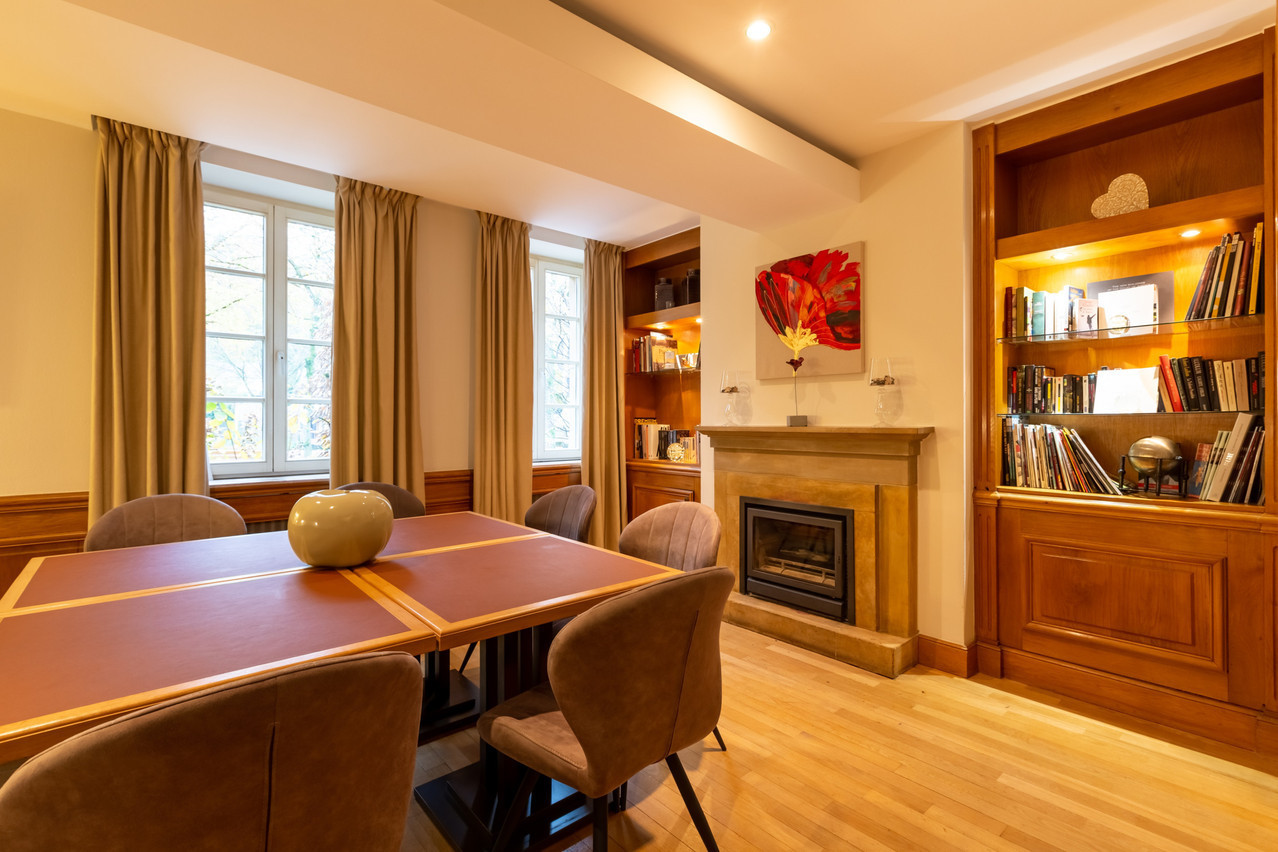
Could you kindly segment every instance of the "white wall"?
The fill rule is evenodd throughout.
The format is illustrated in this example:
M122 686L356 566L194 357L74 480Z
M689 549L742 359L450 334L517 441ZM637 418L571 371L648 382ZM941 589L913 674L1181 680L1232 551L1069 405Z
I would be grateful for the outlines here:
M781 425L794 409L794 390L790 379L758 381L754 378L756 305L753 284L756 269L779 259L856 241L865 242L863 273L863 343L865 357L890 355L903 394L904 410L896 426L933 426L937 433L923 442L919 468L919 624L922 635L964 645L972 638L969 543L970 465L968 458L968 427L969 195L967 187L968 135L964 125L954 124L861 162L863 202L843 211L761 234L704 218L701 224L703 400L702 423L724 424L718 380L723 369L741 370L750 385L751 424ZM804 377L800 368L798 409L815 425L873 425L874 396L863 373L839 377ZM713 455L703 446L703 501L713 504Z
M0 110L0 331L0 496L85 491L89 481L90 372L94 275L94 170L97 153L96 133L88 129ZM418 321L425 470L449 470L471 468L471 381L472 297L479 224L475 212L423 199L418 208ZM272 162L243 156L232 164L238 168L252 168L244 163Z
M94 173L97 136L89 130L0 110L0 494L7 495L87 490L89 460L90 364L94 267Z

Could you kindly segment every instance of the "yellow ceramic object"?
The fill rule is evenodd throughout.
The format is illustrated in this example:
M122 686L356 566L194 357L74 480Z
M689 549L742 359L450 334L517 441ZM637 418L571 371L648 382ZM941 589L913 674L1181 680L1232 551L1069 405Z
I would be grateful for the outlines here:
M290 514L288 525L289 543L296 555L307 564L318 567L348 567L365 563L380 553L389 540L393 523L393 513L389 502L381 494L363 490L323 490L308 494L297 501Z

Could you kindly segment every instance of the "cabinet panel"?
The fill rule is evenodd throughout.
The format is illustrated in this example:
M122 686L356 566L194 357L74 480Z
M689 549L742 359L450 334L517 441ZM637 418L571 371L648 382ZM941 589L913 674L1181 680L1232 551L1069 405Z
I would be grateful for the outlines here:
M668 503L689 501L700 502L700 468L667 466L649 463L631 463L627 469L629 521L644 512Z

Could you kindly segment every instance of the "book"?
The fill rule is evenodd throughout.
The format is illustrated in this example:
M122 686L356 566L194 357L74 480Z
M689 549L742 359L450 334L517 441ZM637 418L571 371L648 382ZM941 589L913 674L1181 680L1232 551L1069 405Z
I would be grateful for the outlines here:
M1195 394L1199 402L1199 410L1205 411L1213 410L1211 403L1204 369L1203 360L1200 356L1188 356L1187 361L1194 380Z
M1171 270L1144 275L1112 279L1088 283L1085 296L1097 300L1102 314L1112 313L1117 317L1120 313L1125 319L1125 324L1107 320L1103 314L1100 318L1100 328L1112 328L1122 334L1125 327L1147 326L1162 321L1172 321L1175 316L1175 277ZM1116 295L1127 290L1138 290L1138 295ZM1154 287L1153 296L1149 297L1149 287ZM1147 333L1152 330L1147 328L1138 333ZM1134 317L1132 311L1139 311Z
M1216 264L1221 250L1220 246L1214 246L1210 251L1201 271L1196 288L1184 315L1185 321L1202 318L1202 313L1211 285Z
M1096 299L1088 298L1077 298L1073 303L1072 329L1077 336L1088 337L1095 337L1099 326L1099 304Z
M1259 427L1251 430L1241 459L1236 467L1236 471L1224 497L1224 502L1237 503L1245 502L1245 498L1249 494L1255 462L1260 444L1263 440L1264 429Z
M1199 404L1196 392L1196 387L1193 383L1191 375L1187 375L1183 358L1176 358L1171 360L1171 368L1181 396L1184 411L1194 411L1199 410Z
M1245 443L1249 438L1251 425L1257 417L1253 414L1242 412L1237 415L1233 427L1228 433L1228 437L1211 481L1202 495L1206 501L1220 502L1225 493L1235 466L1238 462L1239 454L1245 447Z
M1171 369L1170 357L1165 354L1159 355L1160 369L1171 403L1167 410L1179 412L1184 410L1182 400Z
M1133 413L1156 413L1158 403L1157 374L1158 368L1153 366L1145 368L1115 369L1099 371L1097 375L1097 385L1094 412L1098 414Z
M1260 397L1259 378L1259 363L1257 355L1245 359L1245 371L1247 383L1247 410L1254 411L1261 408L1263 402Z
M1047 309L1047 293L1040 291L1031 291L1030 325L1029 332L1031 336L1041 336L1046 333Z
M1139 334L1148 333L1158 320L1158 292L1155 284L1145 284L1138 286L1109 290L1099 293L1097 297L1101 326L1112 334Z
M1186 490L1187 496L1200 496L1208 461L1210 457L1213 444L1207 443L1198 443L1195 456L1187 479Z
M1264 236L1263 221L1257 223L1253 231L1252 244L1252 269L1251 278L1252 284L1249 290L1246 314L1254 315L1263 311L1263 274L1264 270L1263 257Z

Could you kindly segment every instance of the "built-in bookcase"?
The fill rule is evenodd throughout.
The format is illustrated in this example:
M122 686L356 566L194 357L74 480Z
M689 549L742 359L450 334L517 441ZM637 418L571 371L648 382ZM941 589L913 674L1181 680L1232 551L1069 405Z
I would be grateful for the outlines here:
M1269 379L1254 412L1264 432L1263 506L1134 495L1080 494L1007 485L1003 439L1008 418L1067 427L1083 439L1101 467L1116 477L1121 458L1136 440L1149 436L1168 437L1191 465L1197 446L1234 426L1236 411L1019 414L1009 399L1008 369L1020 364L1044 365L1058 376L1157 366L1161 356L1235 361L1274 351L1274 56L1272 31L974 131L974 433L978 664L987 673L1014 676L1226 740L1255 735L1257 722L1278 708L1274 674L1275 463L1273 434L1274 393ZM1005 314L1009 287L1060 293L1096 282L1162 273L1173 273L1174 307L1138 333L1054 334L1010 333ZM1234 231L1250 240L1257 223L1264 223L1262 315L1184 320L1212 248ZM1139 174L1148 188L1148 208L1106 217L1093 215L1093 203L1122 174ZM1243 707L1257 713L1224 735L1220 720L1203 721L1202 698L1219 701L1221 713ZM1228 651L1250 633L1250 645Z

